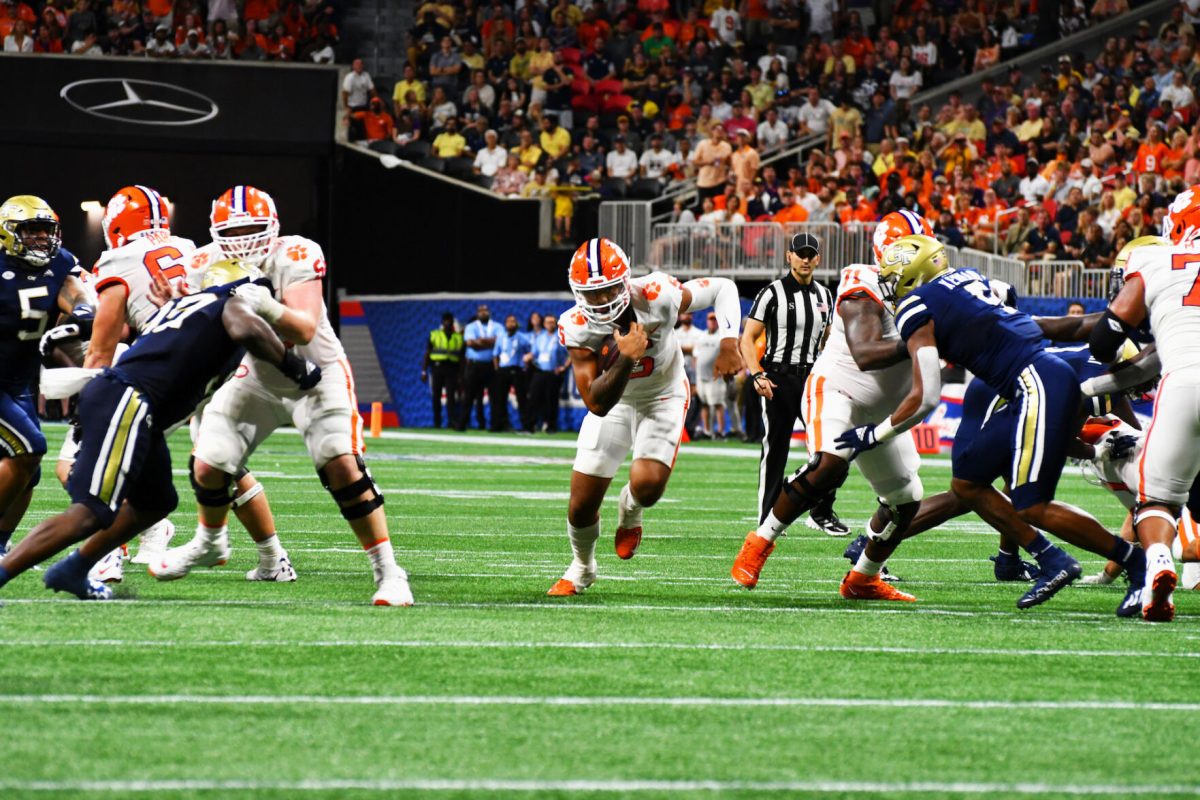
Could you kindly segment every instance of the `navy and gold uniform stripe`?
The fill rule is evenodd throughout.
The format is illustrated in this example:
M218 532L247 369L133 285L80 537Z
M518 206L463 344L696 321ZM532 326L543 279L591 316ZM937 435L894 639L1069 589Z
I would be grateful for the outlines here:
M1039 481L1045 445L1046 411L1045 389L1040 376L1032 365L1019 372L1018 383L1020 390L1020 410L1014 442L1013 465L1014 487Z
M90 492L95 497L115 509L117 504L114 498L119 497L137 441L140 426L149 408L138 391L129 386L125 391L112 418L93 471Z

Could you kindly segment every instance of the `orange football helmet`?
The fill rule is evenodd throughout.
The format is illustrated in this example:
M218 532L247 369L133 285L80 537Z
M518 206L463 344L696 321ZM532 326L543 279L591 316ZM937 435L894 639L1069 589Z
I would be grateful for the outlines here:
M612 241L604 238L593 238L578 247L572 258L569 270L569 285L582 312L593 323L603 324L615 321L631 303L630 267L628 258L622 249Z
M1200 185L1195 185L1177 195L1169 207L1162 223L1162 235L1176 245L1184 245L1194 243L1200 236Z
M210 232L225 258L239 261L257 268L266 258L279 235L280 225L274 201L268 193L250 186L238 185L227 190L213 203L210 219ZM248 232L240 229L253 229Z
M885 215L876 227L873 237L872 247L877 264L881 262L884 250L902 237L916 234L930 237L934 236L933 229L927 219L905 208Z
M169 230L170 207L156 190L142 185L131 185L122 188L108 201L102 223L107 248L112 249L125 245L135 234L149 230Z

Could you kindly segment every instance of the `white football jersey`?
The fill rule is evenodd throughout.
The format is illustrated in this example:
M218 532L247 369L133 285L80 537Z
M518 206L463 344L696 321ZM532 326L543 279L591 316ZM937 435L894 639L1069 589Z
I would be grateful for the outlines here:
M655 272L646 276L632 279L632 306L636 320L644 326L649 343L642 359L635 365L621 399L627 401L651 399L673 393L686 381L681 350L675 331L682 295L682 285L674 278L662 272ZM614 324L598 325L589 321L576 305L562 314L559 320L559 341L568 348L581 348L599 352L604 341L614 331Z
M837 311L843 300L854 295L864 295L878 303L884 309L882 335L885 340L900 340L900 335L895 326L892 310L884 300L879 284L879 267L866 264L853 264L843 268L835 298L835 311L828 339L812 370L825 377L828 385L841 391L853 399L855 403L869 408L881 404L899 402L911 389L912 365L906 360L885 369L865 371L859 369L853 358L846 338L845 323Z
M285 290L292 286L323 278L326 271L326 264L321 246L310 239L298 236L283 236L278 238L260 268L273 285L275 298L282 303ZM316 332L309 344L295 346L296 353L323 367L346 360L344 350L330 323L326 307L323 301ZM198 291L200 278L208 265L223 259L217 243L210 243L195 251L188 272L188 289ZM265 384L281 390L294 390L295 385L273 367L264 368L248 355L245 361Z
M185 282L185 271L196 248L193 242L163 230L150 230L135 234L126 244L103 252L94 268L96 292L118 283L126 289L126 322L131 329L140 333L159 307L151 301L150 289L156 276L162 273L170 282L179 284Z
M1145 302L1164 373L1200 366L1200 246L1180 247L1147 246L1136 249L1130 255L1125 274L1127 280L1138 275L1145 284Z

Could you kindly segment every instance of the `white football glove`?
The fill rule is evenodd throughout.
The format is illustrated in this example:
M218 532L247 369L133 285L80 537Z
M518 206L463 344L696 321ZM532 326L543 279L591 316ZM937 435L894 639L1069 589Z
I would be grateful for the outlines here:
M286 307L274 299L272 292L267 288L258 284L248 283L238 286L233 290L233 294L248 303L253 311L269 323L275 323L282 315Z

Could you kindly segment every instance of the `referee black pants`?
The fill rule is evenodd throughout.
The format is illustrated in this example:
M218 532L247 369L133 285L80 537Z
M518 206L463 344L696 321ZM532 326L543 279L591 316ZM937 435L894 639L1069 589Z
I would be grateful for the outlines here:
M795 420L802 419L802 401L807 373L796 375L767 370L767 377L776 385L771 399L759 397L763 429L760 459L758 494L760 512L759 518L760 524L771 510L781 491L786 472ZM823 507L832 507L834 497L832 493L819 505Z

